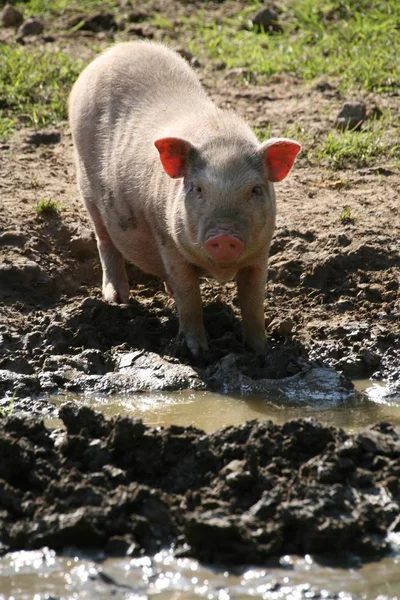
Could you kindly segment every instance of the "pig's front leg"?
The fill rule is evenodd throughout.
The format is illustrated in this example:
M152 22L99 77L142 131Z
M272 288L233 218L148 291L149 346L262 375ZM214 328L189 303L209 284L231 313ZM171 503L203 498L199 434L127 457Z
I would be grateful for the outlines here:
M265 350L265 328L264 305L266 277L266 268L258 267L248 267L238 272L237 277L237 283L239 299L242 314L244 341L251 349L258 353L263 353Z
M167 285L172 292L177 307L179 318L179 331L183 336L188 347L194 356L198 356L201 350L208 350L208 345L203 320L202 303L199 284L199 277L197 269L188 263L176 252L164 253L164 259L167 275Z

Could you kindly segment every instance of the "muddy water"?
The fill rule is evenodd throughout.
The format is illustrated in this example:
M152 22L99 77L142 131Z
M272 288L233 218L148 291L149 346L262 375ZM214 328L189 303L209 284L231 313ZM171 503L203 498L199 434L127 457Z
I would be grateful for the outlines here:
M355 388L358 392L349 400L343 402L329 401L317 404L278 402L274 398L268 399L257 397L234 397L208 392L199 392L187 391L111 396L89 396L84 399L85 404L103 412L108 417L123 415L141 418L148 426L166 426L174 424L184 426L193 425L209 433L224 426L237 425L248 420L271 420L276 423L281 424L291 419L303 417L313 417L325 424L343 428L349 432L354 432L373 423L387 421L400 425L400 397L387 396L387 388L380 383L373 383L369 380L355 381ZM82 401L79 397L69 395L54 398L55 403L59 404L67 399Z
M11 553L0 560L0 600L90 599L99 600L114 598L128 600L140 600L154 596L164 600L189 600L193 598L205 598L221 600L259 598L270 600L317 598L349 600L400 600L400 533L392 534L393 555L382 560L364 565L356 564L338 567L318 564L312 557L282 557L279 564L268 568L244 568L241 572L215 571L190 559L175 559L171 552L162 552L154 557L109 559L102 561L102 556L88 557L71 550L68 556L59 556L49 550ZM364 392L343 403L328 402L318 405L277 403L273 399L247 398L234 398L215 394L184 392L177 393L139 394L131 396L85 398L84 403L104 412L108 416L122 414L139 417L152 426L175 424L192 425L210 432L222 426L239 424L249 419L270 419L278 423L302 416L312 416L325 423L354 431L383 419L400 425L400 398L388 394L386 387L366 381L356 383L356 389ZM55 401L65 401L65 396Z
M74 555L59 557L52 551L46 549L42 551L21 552L9 554L0 564L0 600L73 600L107 600L112 598L128 600L143 600L154 596L162 600L190 600L194 598L206 598L212 600L243 600L253 598L269 600L298 600L307 598L381 600L398 600L400 596L400 555L363 566L355 565L347 569L318 565L310 556L300 557L283 556L279 566L261 569L245 568L236 573L220 570L211 570L190 559L176 559L167 550L152 558L146 557L134 559L111 559L101 562Z

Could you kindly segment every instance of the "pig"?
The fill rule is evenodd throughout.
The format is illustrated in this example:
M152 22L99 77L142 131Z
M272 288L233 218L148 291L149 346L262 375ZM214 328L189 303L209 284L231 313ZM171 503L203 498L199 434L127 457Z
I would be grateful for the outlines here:
M220 282L236 279L246 347L258 353L265 351L264 301L270 243L275 226L276 204L273 183L283 180L291 169L301 146L294 140L273 137L261 144L248 124L233 112L220 109L210 99L189 64L173 50L161 44L142 41L117 44L103 53L85 68L74 85L69 98L69 118L76 160L78 188L93 223L102 267L102 293L107 302L126 304L129 297L129 286L125 266L125 258L143 271L162 279L174 297L179 317L179 331L194 356L209 347L203 321L199 278L204 275L211 276Z

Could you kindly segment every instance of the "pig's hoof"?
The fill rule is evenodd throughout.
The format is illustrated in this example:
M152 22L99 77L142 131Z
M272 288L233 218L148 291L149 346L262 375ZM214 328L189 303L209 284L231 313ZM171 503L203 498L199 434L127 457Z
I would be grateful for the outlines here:
M199 340L193 337L189 336L185 336L185 341L188 348L192 355L197 358L199 357L202 351L207 351L208 349L208 344L206 340Z
M110 303L128 304L129 298L129 289L125 289L117 290L113 284L110 282L103 287L103 295L105 300Z

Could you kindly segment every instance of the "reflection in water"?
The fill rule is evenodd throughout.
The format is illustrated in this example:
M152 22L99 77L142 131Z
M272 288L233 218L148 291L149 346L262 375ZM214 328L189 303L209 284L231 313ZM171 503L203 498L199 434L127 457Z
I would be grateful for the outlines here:
M249 568L238 574L223 571L215 572L190 559L175 559L169 551L162 552L155 557L112 559L97 563L76 555L60 557L50 550L12 553L0 560L0 600L43 600L53 598L60 600L107 600L111 598L129 600L143 600L156 596L161 600L191 600L195 598L222 600L243 600L253 598L269 600L303 600L307 598L339 598L343 600L400 600L400 534L390 534L396 554L392 557L362 566L346 569L319 565L310 557L282 557L280 568ZM277 402L272 398L237 398L204 392L189 392L123 395L116 397L87 397L66 396L54 398L55 404L70 399L81 402L103 412L108 417L122 415L142 418L145 423L154 426L191 425L209 432L225 426L236 425L252 419L269 420L279 423L298 417L314 417L325 424L338 426L350 431L356 431L375 422L385 420L400 425L400 398L385 399L385 389L368 381L357 384L358 392L369 388L366 395L355 393L351 401L313 405Z
M141 418L147 424L153 426L167 426L172 424L184 426L192 425L207 432L211 432L222 427L239 424L251 419L270 420L279 424L295 418L313 417L325 424L343 428L349 432L353 432L378 421L389 421L400 426L400 398L385 401L385 387L366 381L356 383L357 392L367 389L367 394L355 393L352 399L337 403L326 402L317 404L277 402L270 398L250 397L234 397L208 392L195 392L191 391L148 393L112 396L65 396L54 399L57 404L69 399L77 400L95 409L100 410L108 417L120 415Z
M161 600L190 600L194 598L206 598L212 600L246 600L252 598L268 600L303 600L307 598L329 598L375 600L394 600L400 597L400 556L389 558L357 568L344 569L318 565L309 555L302 557L282 556L280 567L266 568L243 568L241 572L231 573L225 570L211 570L191 559L177 559L168 551L161 552L153 558L145 557L140 558L108 559L103 562L95 562L85 557L67 556L59 557L51 550L11 553L0 561L0 600L43 600L51 598L81 600L107 600L111 598L129 600L143 600L155 596Z

